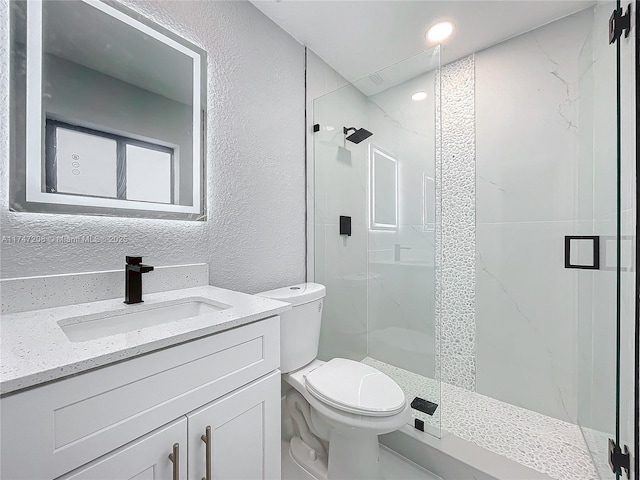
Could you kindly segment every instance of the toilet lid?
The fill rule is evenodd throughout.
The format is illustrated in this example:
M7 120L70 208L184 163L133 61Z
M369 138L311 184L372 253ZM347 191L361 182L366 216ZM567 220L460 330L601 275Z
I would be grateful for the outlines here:
M391 416L401 411L405 406L406 401L404 393L395 381L377 369L359 362L341 358L334 358L311 372L306 377L305 382L307 390L315 397L327 404L342 411L370 416Z

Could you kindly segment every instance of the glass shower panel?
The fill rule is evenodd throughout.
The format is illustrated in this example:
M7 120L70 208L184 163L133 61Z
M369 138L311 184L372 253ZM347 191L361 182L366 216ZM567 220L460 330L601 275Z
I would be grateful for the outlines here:
M425 422L425 431L438 435L440 426L440 382L436 381L435 238L436 105L439 100L437 85L439 50L433 50L390 67L375 75L384 80L404 77L404 81L379 87L368 96L369 124L374 135L370 141L369 162L370 177L369 188L370 218L368 228L368 355L365 361L392 376L403 388L411 401L417 398L426 400L424 411L414 409L414 416Z
M366 155L368 140L358 145L346 142L343 128L354 126L358 128L367 127L366 96L351 84L314 100L314 123L319 125L320 130L314 134L315 256L315 281L326 286L327 294L325 299L318 358L325 360L338 357L360 361L367 356L367 261L366 238L367 212L367 168ZM351 236L340 235L340 216L350 217Z
M594 270L577 270L578 366L578 420L599 477L603 479L616 478L608 463L607 443L609 438L615 438L616 410L616 330L617 234L617 185L618 163L616 159L616 49L608 43L608 19L615 7L615 2L606 2L594 7L593 27L583 47L579 60L579 157L577 177L577 231L580 236L597 236L599 240L600 269Z
M316 99L313 104L314 123L318 129L314 138L314 246L315 281L327 286L319 355L321 359L345 357L372 365L392 377L403 389L410 402L415 398L413 416L424 421L424 432L440 436L440 383L436 380L436 314L435 304L436 208L435 189L437 116L439 96L440 49L436 47ZM350 217L351 235L340 235L340 217Z

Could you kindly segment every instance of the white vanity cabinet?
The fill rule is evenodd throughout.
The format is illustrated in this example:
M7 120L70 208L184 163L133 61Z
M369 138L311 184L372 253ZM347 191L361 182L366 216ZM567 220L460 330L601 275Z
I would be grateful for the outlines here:
M139 480L175 480L182 479L199 480L203 479L228 480L280 479L280 400L280 376L278 372L274 372L217 400L151 433L64 476L58 480L93 480L100 479Z
M206 477L206 445L200 438L210 426L212 479L268 479L280 477L280 439L279 317L275 316L208 336L2 397L0 401L1 450L0 478L13 480L66 478L81 479L201 479ZM179 445L179 472L173 472L173 464L169 458L175 444Z
M133 480L170 480L175 477L183 479L187 479L187 467L183 457L187 444L187 421L184 417L119 449L115 452L92 462L88 465L60 478L59 480L85 480L108 479ZM178 463L174 466L173 462L174 454L178 457ZM172 455L171 460L168 455Z
M188 446L189 478L193 480L207 479L224 480L280 479L280 374L274 373L224 397L187 415L189 435ZM207 461L209 461L209 474L207 477ZM206 451L209 443L210 452Z

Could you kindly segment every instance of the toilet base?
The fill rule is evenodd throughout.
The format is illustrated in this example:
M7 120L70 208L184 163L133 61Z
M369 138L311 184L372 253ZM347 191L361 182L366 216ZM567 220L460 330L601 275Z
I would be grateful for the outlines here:
M291 438L289 450L292 458L298 465L315 478L319 480L384 480L380 459L380 449L377 436L365 435L345 435L344 432L332 431L328 457L320 455L306 444L297 435Z
M334 429L331 433L329 445L328 479L373 480L383 480L383 475L380 460L380 449L377 435L358 434L355 430L351 433Z
M308 473L318 480L328 480L327 472L328 468L327 457L322 455L319 456L317 452L304 443L299 437L293 436L291 439L289 449L291 456L296 463Z
M292 387L286 394L286 411L292 420L294 433L290 446L291 456L296 463L311 475L321 480L382 480L383 476L380 460L380 451L378 436L398 429L411 420L411 409L407 402L401 412L388 416L365 416L339 410L320 401L308 392L306 386L306 375L323 365L321 361L315 360L301 369L283 375L283 379Z

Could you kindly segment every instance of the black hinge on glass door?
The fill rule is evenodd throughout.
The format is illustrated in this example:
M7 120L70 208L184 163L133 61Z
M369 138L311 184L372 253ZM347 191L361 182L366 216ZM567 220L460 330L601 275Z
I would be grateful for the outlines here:
M622 36L623 32L626 39L629 36L631 28L631 3L627 7L626 13L624 15L622 8L615 9L612 14L609 21L609 45L614 43Z
M628 447L624 445L624 453L620 447L613 439L609 439L608 456L609 464L614 474L618 476L623 474L623 469L625 472L628 480L630 477L630 455Z
M617 242L617 275L618 291L617 314L617 359L616 412L616 430L615 439L608 439L608 457L609 465L618 480L624 473L630 480L631 470L630 462L631 457L627 444L621 448L620 441L620 349L621 345L620 332L620 250L621 246L620 241L621 236L620 225L620 169L619 165L621 148L620 135L621 116L620 111L621 96L620 79L620 40L623 34L625 38L629 37L631 30L631 4L628 5L624 13L619 0L617 0L617 5L609 20L609 44L616 44L617 52L616 68L617 82L617 150L618 165L617 180L618 193Z

